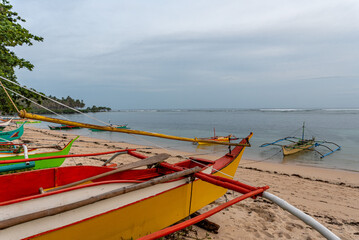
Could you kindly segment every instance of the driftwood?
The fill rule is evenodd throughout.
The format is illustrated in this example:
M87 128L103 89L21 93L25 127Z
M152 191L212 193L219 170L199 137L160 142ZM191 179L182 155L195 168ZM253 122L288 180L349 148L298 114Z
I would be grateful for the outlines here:
M117 152L119 153L115 153L110 159L106 160L102 166L105 166L115 159L116 157L123 154L127 154L127 152Z
M12 218L6 220L0 221L0 229L2 229L37 219L44 217L55 215L61 213L78 208L97 202L103 200L118 196L123 194L141 189L172 180L188 175L201 171L201 168L197 166L197 167L192 168L155 178L145 182L139 183L113 190L109 192L93 196L87 199L82 200L61 206L56 207L24 215Z
M136 162L120 166L120 167L114 170L97 175L71 183L64 185L59 187L53 188L47 191L41 191L41 188L40 190L42 193L47 192L51 192L71 187L90 181L103 177L116 173L132 169L139 167L146 166L161 162L165 160L170 157L170 155L165 153L161 154L159 154Z

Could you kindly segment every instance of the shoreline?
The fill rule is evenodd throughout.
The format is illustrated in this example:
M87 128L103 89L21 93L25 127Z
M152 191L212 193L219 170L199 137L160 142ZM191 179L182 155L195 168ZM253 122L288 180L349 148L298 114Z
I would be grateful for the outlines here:
M293 163L288 163L284 164L280 162L276 161L264 160L259 160L251 158L245 158L241 160L245 160L248 161L257 162L272 163L281 165L286 166L284 165L293 166L298 166L314 168L322 169L335 170L349 172L359 173L359 170L354 170L342 168L325 166L316 166L308 164L295 162Z
M313 217L342 239L354 239L359 237L359 208L357 202L359 195L359 173L345 170L324 168L291 164L284 164L272 162L261 162L243 158L240 163L234 179L256 186L271 186L268 191L280 197ZM238 239L238 237L245 239L321 239L321 235L288 213L266 200L258 197L256 200L248 199L212 216L209 220L221 225L218 234L210 233L194 226L187 234L192 237L204 238L208 235L212 239ZM135 148L140 152L147 155L165 152L172 154L170 161L178 161L195 154L176 150L166 150L159 148L112 141L85 136L80 136L69 153L74 154L109 151L115 148ZM61 141L66 143L76 136L70 132L48 130L25 125L25 132L21 141L26 140L38 144L46 145L45 141L53 143ZM64 166L79 164L101 165L104 159L95 157L87 159L66 159ZM229 190L225 195L206 207L200 212L213 208L239 195ZM118 164L132 162L133 158L124 156L117 160ZM217 155L201 155L201 158L216 159Z
M244 157L239 165L239 168L250 169L261 171L268 171L272 172L276 174L290 174L293 176L301 175L298 177L307 178L311 178L316 177L327 178L330 176L329 179L332 179L335 173L337 180L344 180L355 186L359 189L359 181L354 177L359 177L359 171L334 168L329 168L312 166L303 164L284 164L276 162L269 162L259 161L251 159L245 159ZM258 168L255 166L259 166Z

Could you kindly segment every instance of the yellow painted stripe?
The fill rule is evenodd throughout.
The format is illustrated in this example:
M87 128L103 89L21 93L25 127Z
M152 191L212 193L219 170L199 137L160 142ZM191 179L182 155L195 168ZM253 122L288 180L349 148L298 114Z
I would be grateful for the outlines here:
M36 239L49 239L53 240L58 239L88 240L103 239L135 239L168 226L188 216L189 203L190 199L190 184L187 184L159 195L136 203L91 219L36 237Z

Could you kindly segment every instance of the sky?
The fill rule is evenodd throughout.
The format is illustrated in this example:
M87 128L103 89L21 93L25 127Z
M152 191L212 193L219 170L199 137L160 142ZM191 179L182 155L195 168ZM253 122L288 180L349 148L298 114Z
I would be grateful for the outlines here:
M97 1L91 0L10 0L14 11L27 21L22 25L36 35L44 37L44 41L33 45L13 48L17 55L35 64L34 71L18 70L17 75L20 83L50 95L83 99L87 106L106 106L115 109L171 109L194 108L359 108L359 0L304 0L298 1L276 0L258 0L248 1L240 0L154 1L142 0L132 1L110 0Z

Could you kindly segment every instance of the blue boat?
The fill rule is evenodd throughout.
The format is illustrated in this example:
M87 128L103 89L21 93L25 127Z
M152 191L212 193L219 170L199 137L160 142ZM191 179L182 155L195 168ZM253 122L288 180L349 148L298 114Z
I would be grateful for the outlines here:
M23 123L20 127L14 130L10 131L6 131L0 132L0 142L7 142L12 141L18 139L23 135L24 131L24 124L26 123Z

